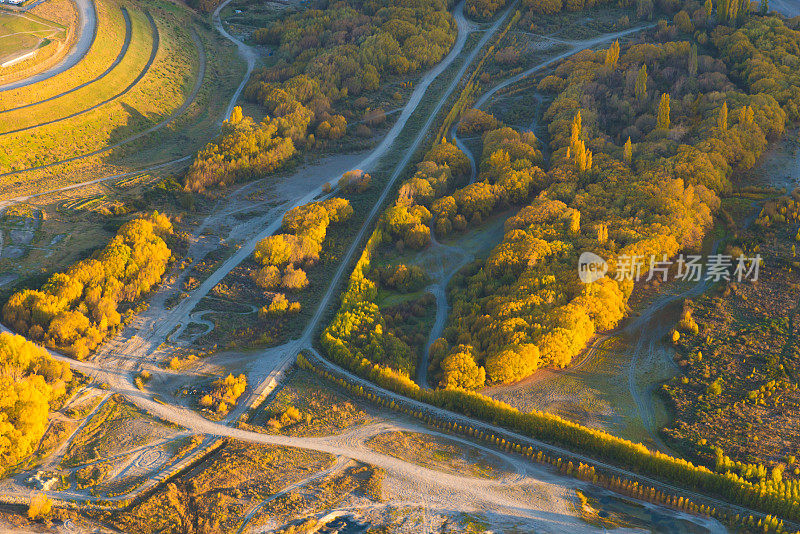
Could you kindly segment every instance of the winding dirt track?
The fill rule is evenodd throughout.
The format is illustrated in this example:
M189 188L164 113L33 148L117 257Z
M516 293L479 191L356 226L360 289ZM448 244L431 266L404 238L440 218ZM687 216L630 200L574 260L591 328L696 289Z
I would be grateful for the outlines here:
M508 495L503 486L496 481L483 481L434 471L342 441L342 436L318 438L301 438L254 433L207 420L195 412L179 405L169 405L153 400L149 391L139 391L132 383L132 374L177 325L188 320L196 304L231 270L250 254L259 239L276 231L280 225L280 217L247 242L203 284L173 310L152 309L148 318L140 318L134 332L117 338L91 362L68 360L72 366L111 386L141 408L165 420L174 422L194 432L229 437L251 442L305 448L347 457L382 467L434 488L446 488L468 500L516 510L522 509L560 532L574 532L587 527L575 517L543 511ZM408 399L380 388L338 367L318 355L311 345L311 339L346 270L394 184L424 139L435 117L480 49L499 26L499 20L471 54L402 159L397 165L378 201L366 219L301 338L269 351L281 354L280 365L293 359L299 350L308 350L318 357L318 364L353 383L362 385L405 406L507 435L553 453L588 461L622 475L697 498L702 502L712 502L730 507L727 503L690 492L584 456L453 413ZM460 53L463 48L470 25L464 20L461 3L454 13L460 29L455 48L437 67L424 76L397 122L384 140L358 167L368 169L387 151L421 100L428 86ZM564 486L564 480L548 471L509 455L536 479L529 483L541 486ZM492 93L557 60L552 59L493 89ZM298 205L316 197L321 190L315 189L297 201ZM596 44L636 30L609 35L601 40L591 40ZM706 526L715 532L722 531L716 522L710 521ZM751 510L735 507L748 514ZM245 408L250 404L241 402Z
M435 232L431 229L431 242L429 246L429 252L440 250L440 259L447 253L449 258L457 257L458 259L447 270L442 259L439 273L434 276L436 282L425 289L435 297L436 309L435 319L421 358L417 366L417 382L420 386L425 388L429 387L428 382L428 370L430 355L430 347L434 341L440 338L445 328L449 309L447 298L447 286L454 275L463 267L473 260L473 256L462 248L443 245L436 239Z
M213 11L212 20L214 26L220 34L237 46L238 52L246 62L247 68L246 72L239 86L238 86L231 99L224 115L219 122L229 118L237 101L247 83L258 60L258 54L256 50L234 37L224 29L220 16L221 11L233 0L225 0Z
M121 10L125 23L126 33L122 47L118 55L109 67L103 72L93 79L86 82L61 93L45 99L20 106L3 110L0 110L0 114L6 113L23 109L51 101L64 96L94 83L100 80L110 73L122 60L128 50L132 36L132 24L128 10L122 5Z

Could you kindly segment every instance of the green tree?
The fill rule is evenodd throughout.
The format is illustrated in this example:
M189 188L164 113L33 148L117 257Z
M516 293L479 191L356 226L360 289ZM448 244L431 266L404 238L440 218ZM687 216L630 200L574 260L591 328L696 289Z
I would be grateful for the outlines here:
M691 77L695 77L697 75L698 67L698 54L697 47L696 43L692 43L689 56L688 67L689 73Z

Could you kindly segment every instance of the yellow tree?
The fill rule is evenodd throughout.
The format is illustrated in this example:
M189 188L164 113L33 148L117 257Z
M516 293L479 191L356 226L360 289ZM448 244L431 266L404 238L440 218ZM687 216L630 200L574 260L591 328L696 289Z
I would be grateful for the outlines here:
M669 93L664 93L661 98L658 111L657 122L657 129L662 130L666 130L670 128L670 97Z
M728 109L727 104L725 101L720 109L717 120L719 129L722 131L727 131L728 127Z
M580 140L582 133L582 118L581 113L579 110L573 120L571 127L571 134L570 145L574 152L578 140Z
M745 125L749 125L753 123L754 119L754 112L751 106L746 106L741 108L740 109L740 119L739 117L740 123Z
M592 165L592 153L585 145L584 140L578 140L575 145L573 151L575 165L578 171L583 172L591 169Z
M608 238L608 227L606 224L602 224L597 227L597 241L601 244L607 243Z
M623 159L626 164L631 164L632 160L632 155L633 151L631 139L629 136L623 148Z
M606 52L605 61L605 65L611 69L615 69L617 65L619 59L620 51L620 47L619 42L617 39Z
M32 497L27 514L30 519L35 520L46 518L50 515L52 508L52 501L43 493L39 492Z
M231 124L236 124L242 121L243 115L242 108L239 106L235 106L231 114L228 122Z
M645 100L647 95L647 81L648 79L647 68L645 64L643 64L638 73L635 85L635 96L637 100L641 102Z

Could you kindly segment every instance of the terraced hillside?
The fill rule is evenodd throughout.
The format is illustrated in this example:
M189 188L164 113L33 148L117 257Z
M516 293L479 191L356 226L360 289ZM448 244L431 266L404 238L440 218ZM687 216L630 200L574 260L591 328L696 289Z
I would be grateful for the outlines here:
M4 115L12 111L20 109L67 94L87 85L100 80L103 76L107 75L126 54L131 34L130 19L125 10L120 9L114 4L98 1L95 5L97 17L97 28L93 46L74 68L32 85L0 92L0 112Z
M176 159L189 155L213 135L228 103L214 97L216 93L230 96L241 77L241 64L232 57L233 50L211 31L198 15L184 8L159 0L136 1L97 0L94 6L97 14L97 31L91 48L79 62L66 71L28 86L0 92L0 139L5 149L0 159L0 195L13 189L15 197L27 190L47 190L97 177L134 171L165 158ZM133 153L137 156L136 168L126 164L125 155ZM161 152L168 145L172 151Z

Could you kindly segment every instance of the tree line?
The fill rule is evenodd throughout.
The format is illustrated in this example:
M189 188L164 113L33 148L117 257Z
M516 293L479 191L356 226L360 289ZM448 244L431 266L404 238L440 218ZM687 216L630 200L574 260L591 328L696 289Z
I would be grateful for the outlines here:
M124 314L142 296L161 280L172 254L164 238L172 233L172 224L167 216L155 212L124 223L106 246L91 257L77 263L64 272L55 274L38 290L27 289L13 294L3 308L4 323L28 338L59 350L78 359L83 359L122 324Z
M623 316L633 283L628 279L616 280L617 265L614 259L623 256L660 257L698 246L720 204L719 195L730 190L730 174L751 167L766 148L768 139L781 134L795 111L795 73L779 66L787 58L799 58L800 35L775 17L752 17L739 29L706 22L713 29L705 46L686 35L684 40L632 45L621 50L616 45L605 51L584 51L565 61L539 84L539 90L556 93L545 113L551 140L551 169L539 184L534 201L506 222L504 239L485 260L474 263L453 279L450 297L453 308L444 336L448 348L474 356L477 366L485 366L490 381L515 381L544 366L565 367L595 333L613 328ZM582 284L577 277L578 254L587 250L611 261L610 275L592 284ZM481 169L492 168L500 154L484 149ZM737 89L737 83L751 71L748 91ZM775 40L771 45L762 44L762 35Z
M3 332L0 336L0 475L4 475L10 468L16 465L32 453L45 432L51 407L65 397L67 386L73 378L68 364L53 360L46 350L21 336Z

